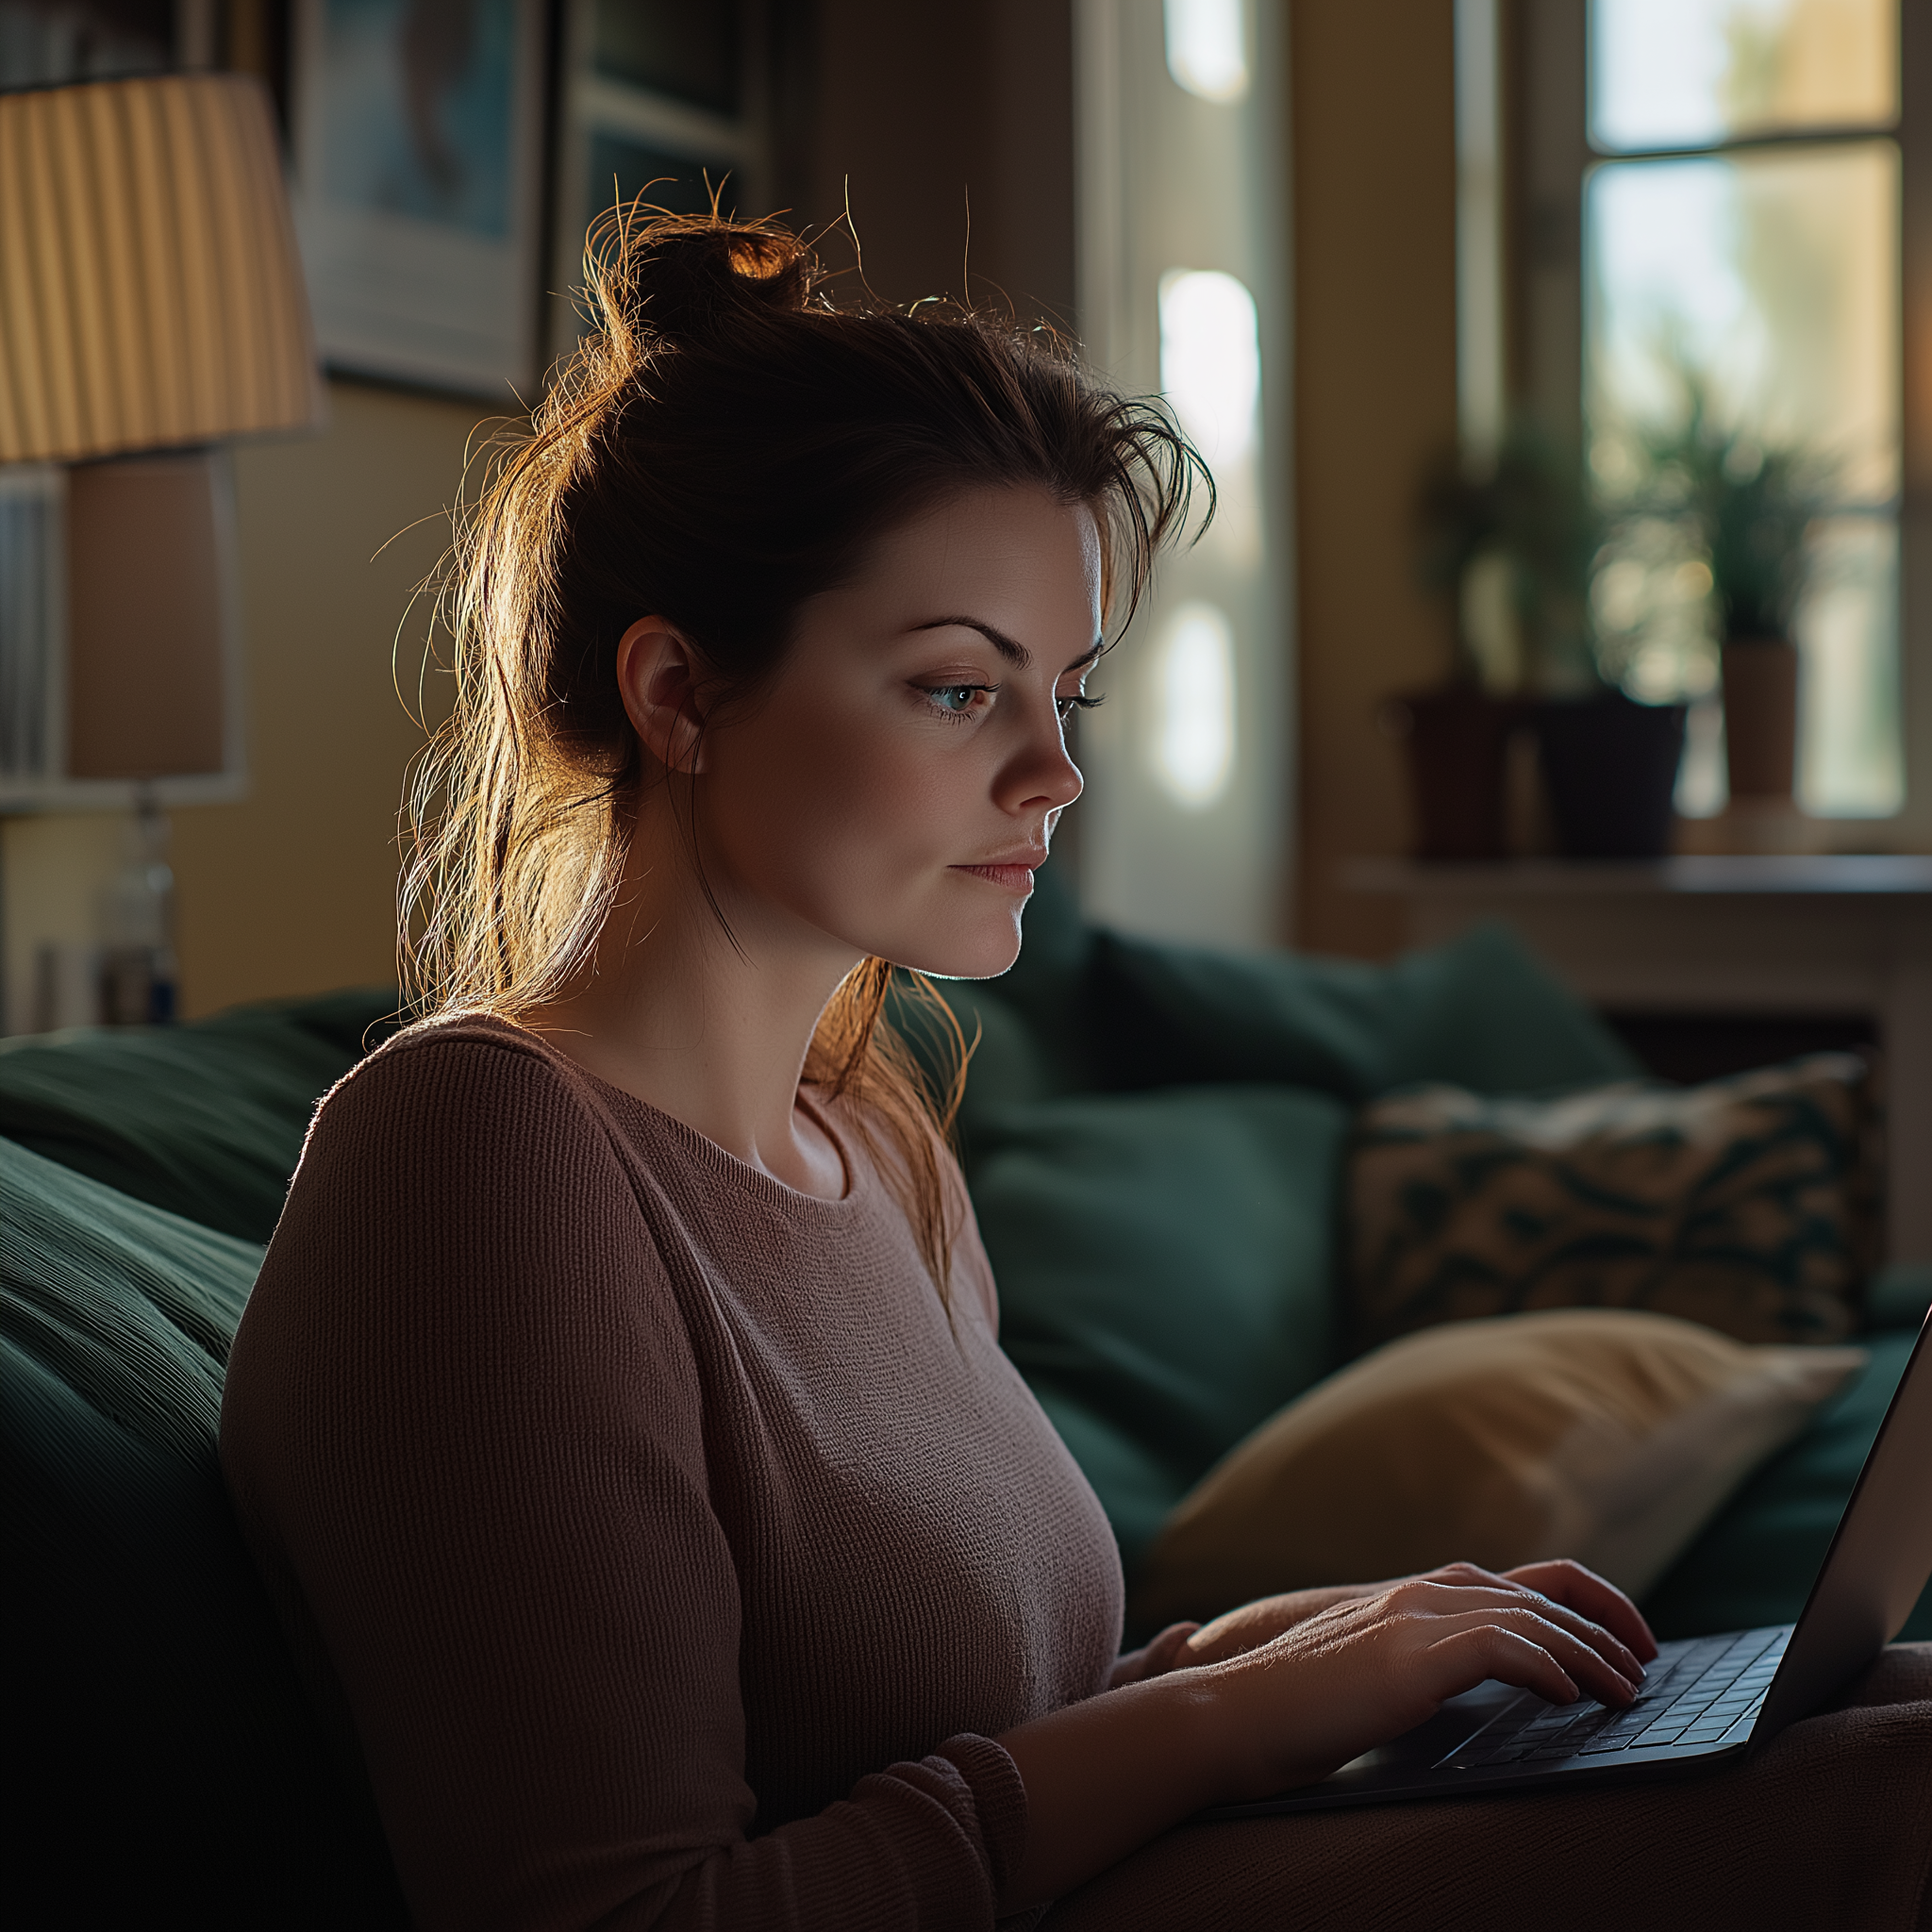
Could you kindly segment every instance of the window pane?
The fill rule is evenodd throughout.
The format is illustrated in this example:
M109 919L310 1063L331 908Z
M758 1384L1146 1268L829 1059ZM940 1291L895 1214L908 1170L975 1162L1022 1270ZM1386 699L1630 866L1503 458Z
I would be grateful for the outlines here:
M1591 0L1591 135L1593 144L1605 152L1714 144L1731 137L1817 127L1886 126L1898 116L1898 0Z
M1899 809L1904 800L1904 764L1898 715L1897 612L1897 524L1887 515L1829 520L1813 537L1819 556L1812 594L1800 614L1797 632L1803 648L1799 795L1808 810L1824 814L1885 816Z
M1706 385L1713 417L1769 446L1801 444L1836 463L1841 497L1864 508L1813 532L1819 565L1795 626L1806 655L1801 798L1813 812L1858 814L1896 810L1901 795L1896 657L1895 503L1899 484L1898 151L1883 141L1836 147L1681 160L1607 163L1593 171L1586 189L1587 358L1594 468L1612 493L1636 480L1632 432L1681 420L1687 373ZM1628 683L1650 697L1708 691L1717 674L1707 575L1668 525L1642 529L1601 575L1594 602L1601 631Z
M1707 375L1726 418L1750 425L1767 441L1814 442L1846 464L1848 487L1863 502L1889 499L1898 489L1899 154L1889 141L1845 146L1691 159L1603 164L1592 172L1585 191L1591 412L1611 424L1666 416L1679 400L1672 361L1680 359Z

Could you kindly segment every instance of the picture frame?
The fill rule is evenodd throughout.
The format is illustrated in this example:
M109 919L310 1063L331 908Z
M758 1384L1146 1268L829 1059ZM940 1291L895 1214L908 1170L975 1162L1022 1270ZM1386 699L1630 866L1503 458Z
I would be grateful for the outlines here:
M322 358L332 369L521 406L531 398L540 372L547 39L544 0L293 0L291 128L293 202Z
M767 63L770 25L762 0L562 0L556 151L552 179L550 288L546 330L551 356L568 355L585 325L575 296L583 285L586 235L598 215L646 192L647 202L676 213L702 212L718 188L724 212L762 213L770 189Z

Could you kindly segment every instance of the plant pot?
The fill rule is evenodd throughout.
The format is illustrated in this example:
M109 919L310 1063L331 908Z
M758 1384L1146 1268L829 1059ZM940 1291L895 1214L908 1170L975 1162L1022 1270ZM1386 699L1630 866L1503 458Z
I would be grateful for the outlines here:
M1729 792L1733 799L1789 800L1793 794L1797 736L1799 661L1797 648L1787 640L1739 640L1724 644L1721 660Z
M1510 734L1528 720L1534 707L1520 698L1492 696L1474 685L1455 685L1393 696L1384 705L1383 719L1404 738L1415 826L1414 856L1424 860L1484 860L1507 858L1506 749Z
M1643 706L1614 691L1590 699L1546 703L1538 709L1537 725L1548 799L1563 854L1577 858L1650 858L1664 856L1670 848L1676 778L1684 740L1685 706Z

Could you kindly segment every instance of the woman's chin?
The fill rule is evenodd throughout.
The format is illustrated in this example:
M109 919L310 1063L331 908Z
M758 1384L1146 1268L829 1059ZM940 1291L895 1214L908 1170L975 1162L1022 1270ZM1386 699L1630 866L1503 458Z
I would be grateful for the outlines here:
M896 965L941 979L976 980L997 977L1009 970L1020 956L1022 937L1020 916L1022 902L1008 915L970 931L949 933L940 938L927 933L918 943L885 953Z

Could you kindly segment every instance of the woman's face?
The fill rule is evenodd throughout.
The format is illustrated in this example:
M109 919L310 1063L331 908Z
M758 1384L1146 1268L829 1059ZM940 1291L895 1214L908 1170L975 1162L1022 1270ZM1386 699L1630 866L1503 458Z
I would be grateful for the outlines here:
M950 976L979 977L1003 973L1018 955L1022 910L1059 815L1083 788L1062 736L1100 642L1100 549L1093 515L1032 487L966 491L881 538L851 582L808 601L783 664L756 703L708 730L696 794L706 860L736 925L745 912L795 928L799 939Z

